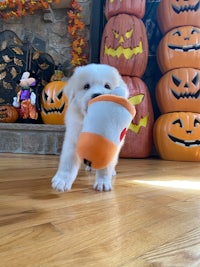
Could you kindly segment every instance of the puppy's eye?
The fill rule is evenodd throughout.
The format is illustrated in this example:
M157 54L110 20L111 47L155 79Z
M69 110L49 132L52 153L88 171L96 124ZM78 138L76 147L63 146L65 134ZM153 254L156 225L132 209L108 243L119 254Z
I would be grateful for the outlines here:
M84 90L88 90L90 88L90 84L85 84L84 86Z
M111 89L111 86L107 83L103 86L107 89Z

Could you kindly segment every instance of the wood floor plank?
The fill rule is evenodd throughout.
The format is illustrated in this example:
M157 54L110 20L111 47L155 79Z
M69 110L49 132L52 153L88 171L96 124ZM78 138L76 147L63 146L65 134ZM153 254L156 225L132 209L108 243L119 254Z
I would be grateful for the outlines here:
M182 234L176 238L172 241L168 242L145 254L142 258L144 261L149 262L154 265L161 263L159 262L164 262L164 266L168 267L175 266L187 266L196 267L200 266L200 259L199 250L200 242L199 238L200 234L200 230L199 228L195 228L182 235Z
M94 172L85 172L84 167L80 170L79 175L71 191L66 193L58 193L51 189L51 178L56 171L59 158L55 156L8 154L0 154L0 262L2 267L81 267L103 267L200 267L200 211L200 167L198 162L176 162L164 161L157 158L143 159L120 159L117 169L118 175L113 181L113 192L95 192L92 188L94 177Z

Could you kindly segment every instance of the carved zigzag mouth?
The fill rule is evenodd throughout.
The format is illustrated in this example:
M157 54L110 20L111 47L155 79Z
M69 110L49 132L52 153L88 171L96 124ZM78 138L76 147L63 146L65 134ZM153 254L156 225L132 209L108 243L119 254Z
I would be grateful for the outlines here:
M199 9L200 5L200 1L198 1L197 4L193 5L192 5L176 6L172 4L172 8L174 11L174 12L178 14L182 12L194 11L195 12Z
M200 140L183 140L173 136L169 134L168 133L168 137L171 138L169 139L178 145L185 147L193 147L200 146Z
M191 98L198 99L200 96L200 89L195 93L185 93L187 92L183 93L177 93L175 90L171 89L172 94L173 94L176 99L180 99L184 98L186 99Z
M143 52L143 48L141 40L139 44L137 47L133 48L125 48L121 46L119 46L116 50L112 48L110 48L106 46L105 47L105 55L106 55L119 58L122 55L128 60L132 58L134 56L138 54L144 53Z
M181 52L191 52L197 50L199 50L200 48L200 44L195 44L197 45L186 45L182 46L172 45L168 45L169 48L176 51Z
M65 103L63 103L63 105L59 108L49 108L47 109L42 106L42 109L45 114L50 114L57 113L62 114L65 106Z

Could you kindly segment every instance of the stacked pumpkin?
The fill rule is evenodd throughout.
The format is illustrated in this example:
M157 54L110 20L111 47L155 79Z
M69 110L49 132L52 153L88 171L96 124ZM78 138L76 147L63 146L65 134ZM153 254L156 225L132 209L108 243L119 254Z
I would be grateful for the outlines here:
M200 161L200 22L199 18L200 14L200 5L199 0L178 1L172 0L163 0L158 4L157 14L157 18L160 29L164 35L159 44L157 51L157 62L163 74L156 87L156 98L158 106L162 114L155 123L154 128L154 142L157 150L161 158L168 160L193 161Z
M131 124L127 133L125 143L119 156L127 158L140 158L147 157L151 154L153 139L152 135L153 129L154 115L150 95L147 86L141 79L146 69L148 57L148 44L146 30L142 19L145 13L146 1L144 0L106 0L105 9L105 14L107 21L103 33L102 38L100 58L100 63L111 65L118 69L124 80L127 84L130 92L130 96L129 101L136 107L136 115Z

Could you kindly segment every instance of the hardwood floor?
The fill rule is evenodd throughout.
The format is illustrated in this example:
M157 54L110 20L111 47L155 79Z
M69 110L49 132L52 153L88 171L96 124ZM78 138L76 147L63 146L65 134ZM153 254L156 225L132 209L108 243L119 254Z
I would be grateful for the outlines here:
M12 154L0 154L0 266L5 267L144 267L200 267L200 163L190 162L172 162L155 159L120 159L117 169L118 174L113 183L113 191L104 193L95 192L92 188L95 174L86 172L82 168L72 190L67 193L57 193L51 189L51 178L55 173L58 162L58 156L44 156Z

